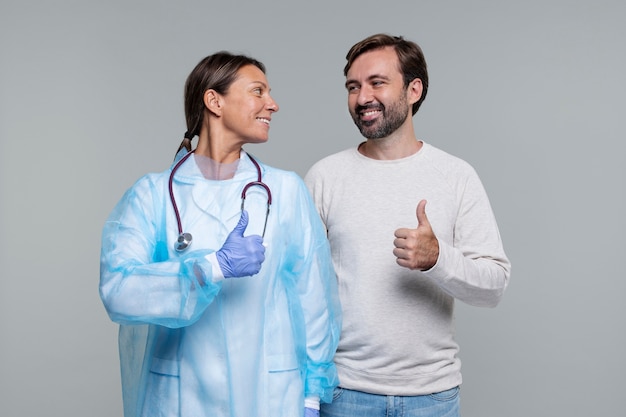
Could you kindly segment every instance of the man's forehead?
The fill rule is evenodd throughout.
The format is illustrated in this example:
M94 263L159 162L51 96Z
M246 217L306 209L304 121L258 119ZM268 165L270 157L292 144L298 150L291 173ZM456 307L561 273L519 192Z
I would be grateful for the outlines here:
M363 53L355 59L347 73L347 80L354 79L372 78L377 76L386 77L390 77L394 75L400 74L398 59L394 50L390 47L385 47Z

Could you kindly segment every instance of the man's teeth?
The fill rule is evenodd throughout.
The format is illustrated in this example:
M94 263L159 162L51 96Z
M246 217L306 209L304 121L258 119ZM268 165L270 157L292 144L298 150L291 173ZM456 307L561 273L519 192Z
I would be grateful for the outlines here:
M370 111L367 111L363 113L363 116L370 116L375 114L379 112L379 110L374 110Z
M260 121L269 125L270 124L270 120L265 118L256 118Z

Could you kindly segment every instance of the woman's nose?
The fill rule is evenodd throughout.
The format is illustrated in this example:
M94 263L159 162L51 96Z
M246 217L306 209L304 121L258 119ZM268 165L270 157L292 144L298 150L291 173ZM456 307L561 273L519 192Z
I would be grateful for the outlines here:
M279 110L279 106L278 105L270 95L268 104L267 106L268 110L273 111L271 112L276 112Z

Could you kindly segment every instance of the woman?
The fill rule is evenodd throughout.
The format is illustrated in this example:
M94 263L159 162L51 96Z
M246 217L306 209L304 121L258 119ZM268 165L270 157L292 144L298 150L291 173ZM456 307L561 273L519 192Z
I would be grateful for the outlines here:
M260 416L318 416L319 401L329 402L338 380L332 359L338 342L341 315L336 290L336 282L324 230L302 180L295 174L260 164L241 148L246 143L266 143L272 116L279 108L271 97L263 63L249 57L220 52L203 59L190 74L185 85L185 108L187 131L172 168L162 173L145 175L127 191L106 222L103 233L101 261L100 295L111 319L121 324L119 338L125 416ZM191 152L191 139L199 137L196 149Z

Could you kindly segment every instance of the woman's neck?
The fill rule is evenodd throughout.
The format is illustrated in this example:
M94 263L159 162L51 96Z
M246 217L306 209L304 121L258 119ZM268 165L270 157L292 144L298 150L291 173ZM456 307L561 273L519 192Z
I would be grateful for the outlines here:
M216 162L222 164L231 164L239 159L242 147L239 143L235 144L230 141L220 139L220 135L213 135L209 138L208 134L202 132L199 138L198 144L195 153L211 159Z
M194 154L194 158L197 166L204 178L211 180L227 180L233 178L237 170L239 162L239 159L229 163L223 163L215 160L202 154L198 154L196 150Z

